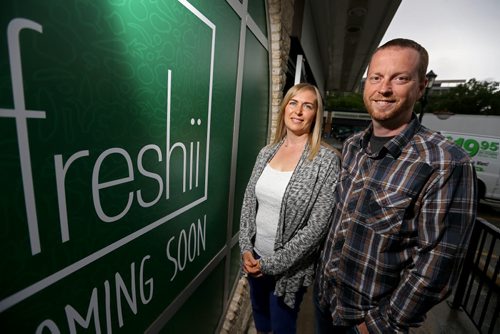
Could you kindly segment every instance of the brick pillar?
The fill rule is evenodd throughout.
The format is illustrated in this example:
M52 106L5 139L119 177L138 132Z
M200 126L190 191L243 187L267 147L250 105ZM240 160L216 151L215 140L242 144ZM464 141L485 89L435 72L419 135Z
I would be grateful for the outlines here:
M241 277L238 283L229 306L229 308L226 314L225 320L219 334L245 334L250 326L249 322L253 321L251 305L250 301L248 281L245 277Z
M292 27L294 10L294 0L268 0L268 11L270 20L270 24L271 64L271 78L272 84L271 88L272 92L271 111L272 115L271 120L271 135L269 139L271 141L274 137L279 107L283 97L283 89L286 79L286 73L288 57L291 41L290 36L292 31Z

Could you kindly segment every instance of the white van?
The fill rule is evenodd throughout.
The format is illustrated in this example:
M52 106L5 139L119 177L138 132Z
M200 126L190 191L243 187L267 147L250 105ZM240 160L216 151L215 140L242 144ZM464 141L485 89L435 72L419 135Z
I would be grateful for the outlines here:
M478 181L479 199L489 199L500 200L500 116L457 115L453 114L424 114L422 124L433 130L438 131L468 152L475 165Z

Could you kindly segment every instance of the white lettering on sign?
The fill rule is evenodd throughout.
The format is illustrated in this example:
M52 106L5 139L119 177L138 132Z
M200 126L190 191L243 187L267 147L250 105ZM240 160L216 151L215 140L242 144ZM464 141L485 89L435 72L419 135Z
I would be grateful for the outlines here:
M127 201L123 206L122 211L114 215L107 214L103 208L100 195L101 191L118 185L135 181L133 162L129 153L124 148L114 147L106 150L99 155L94 163L91 182L92 186L92 197L95 211L100 220L107 223L115 222L123 218L131 208L134 198L134 192L129 192ZM189 182L189 191L198 188L199 182L200 156L200 142L196 140L196 151L194 151L195 143L190 141L188 153L184 143L180 142L171 143L170 135L171 125L170 121L171 71L168 70L167 88L167 132L165 190L165 199L170 199L170 178L173 149L179 149L181 153L182 171L182 193L186 193L187 176ZM61 235L62 242L70 241L70 231L69 227L65 180L70 167L80 159L90 157L90 150L83 150L72 154L64 163L62 155L54 155L54 166L55 172ZM154 200L145 203L141 189L136 191L137 201L141 207L149 207L159 202L164 188L161 175L147 171L144 167L143 162L144 153L149 150L153 150L157 153L159 162L163 161L163 155L160 148L154 144L149 144L141 148L136 159L136 165L140 174L153 179L159 184L159 190ZM111 155L122 157L127 170L126 177L104 182L100 182L100 177L102 165ZM30 222L30 239L34 240L37 247L37 254L41 251L38 233L38 223L35 210L35 216ZM191 119L191 126L201 126L203 121ZM193 170L195 175L193 187ZM207 186L207 178L205 178L205 186ZM205 189L204 201L206 198L206 187ZM189 167L189 176L186 174ZM208 154L207 156L207 168L208 166ZM189 153L189 162L187 155Z
M206 214L203 219L203 226L199 218L197 224L193 223L191 224L187 233L186 230L182 230L177 237L171 237L167 243L166 250L167 259L173 263L174 267L174 272L170 280L173 281L176 276L178 271L183 271L186 267L187 262L192 263L197 256L200 256L200 250L205 250L206 244Z
M127 214L131 207L135 196L133 192L129 192L127 202L125 203L121 212L113 216L108 215L103 208L100 195L100 191L118 185L135 181L133 162L132 158L127 151L121 148L110 148L99 155L94 165L91 182L92 186L92 196L95 210L98 217L104 222L111 223L119 220ZM89 150L86 150L75 153L64 163L61 155L54 156L54 160L60 221L61 236L62 242L70 241L70 235L68 223L68 211L66 201L65 179L69 169L78 159L91 156ZM141 148L137 157L136 162L137 169L141 175L155 180L158 184L158 191L153 201L149 202L144 201L143 197L142 190L136 190L137 201L141 207L149 207L157 203L160 199L164 189L161 175L147 171L144 167L143 162L144 153L149 150L154 150L157 154L159 163L163 160L163 155L160 148L156 145L150 144ZM111 155L117 155L122 157L128 173L127 177L104 182L100 182L100 173L103 162ZM182 185L183 183L182 193L186 192L186 146L180 142L176 142L170 148L170 139L169 132L170 124L168 124L167 137L167 164L165 180L166 188L166 199L169 199L170 189L170 167L171 161L170 157L174 148L178 147L182 149L183 174ZM200 142L196 141L196 152L194 152L194 142L189 143L189 191L199 187L199 170ZM201 125L201 120L195 121L192 119L190 125ZM195 181L193 187L193 168Z
M104 302L105 306L104 315L99 308L99 298L103 298L97 287L93 287L85 316L82 316L79 311L69 304L64 307L65 319L66 317L68 331L64 330L62 332L76 333L80 332L79 328L89 329L93 328L96 333L103 333L102 326L105 321L105 332L112 333L112 317L115 313L120 328L124 326L123 307L125 301L125 306L135 315L137 315L139 305L137 296L139 295L139 300L142 305L148 304L153 299L153 278L150 277L145 280L144 269L146 261L149 261L151 257L147 254L141 261L139 272L137 274L134 261L130 266L130 281L128 287L119 272L115 274L115 282L114 301L112 298L112 292L110 283L107 279L104 283ZM48 330L53 334L61 332L59 326L51 319L46 319L39 324L35 333L40 334ZM112 305L116 305L116 312L113 312ZM140 290L137 294L137 286ZM138 282L135 278L138 277Z
M173 192L185 193L192 190L194 195L180 203L178 207L173 206L172 211L123 237L108 244L88 255L73 262L64 267L0 300L0 313L44 289L158 227L207 200L209 163L210 133L216 28L212 22L186 0L178 0L182 5L193 14L211 30L211 42L207 110L202 110L202 116L191 119L191 126L200 126L206 130L206 142L198 141L172 139L170 113L172 72L168 69L167 86L166 131L166 148L164 153L156 143L148 143L140 149L136 157L124 148L112 147L100 152L85 148L75 153L63 156L54 151L53 156L61 239L62 244L71 240L71 223L68 212L66 178L70 172L76 173L72 168L80 163L88 165L89 159L93 162L92 174L88 180L91 185L93 206L98 219L105 223L113 223L125 218L135 201L139 204L139 208L146 208L159 204L163 196L164 200L173 200ZM0 118L15 118L21 172L31 254L36 255L43 251L39 229L48 222L39 222L37 216L35 190L33 182L33 169L31 163L27 119L46 119L46 111L26 110L24 95L20 43L20 30L28 29L43 33L42 24L23 18L14 18L7 27L8 47L14 102L14 108L0 108ZM137 173L157 183L158 187L153 194L145 193L140 189L134 189L126 194L123 203L112 203L119 205L118 213L107 212L102 194L105 190L122 184L134 182ZM103 179L102 174L102 165L112 158L114 164L118 157L126 167L127 175L113 180ZM164 176L151 171L151 167L144 166L143 157L148 151L156 152L159 163L164 161L166 167ZM171 163L182 166L182 173L179 177L171 171ZM53 328L54 323L47 319L43 328ZM171 189L171 185L180 184L182 189ZM189 230L185 240L189 244ZM188 254L188 260L192 258L194 253ZM172 174L180 180L171 179ZM43 238L42 240L54 240L51 238ZM204 165L204 174L200 172ZM77 317L78 321L87 322ZM203 250L205 240L203 235Z
M25 104L23 82L20 47L19 36L22 29L30 29L42 33L43 30L41 25L33 21L21 18L16 18L11 21L8 26L7 33L9 56L13 95L14 99L14 109L0 109L0 117L14 118L16 122L17 137L19 150L21 168L24 194L31 251L33 255L39 253L41 249L39 235L35 202L35 193L34 189L28 136L27 119L32 118L46 118L45 111L40 111L26 110Z
M162 153L159 147L151 144L152 145L147 145L142 148L139 152L137 160L137 165L139 172L143 175L147 177L155 180L158 184L158 193L154 200L147 202L143 199L141 190L137 190L137 198L140 205L145 208L155 205L160 199L163 191L163 181L160 175L151 172L146 170L143 165L142 161L144 153L148 150L154 150L157 154L159 163L162 161Z

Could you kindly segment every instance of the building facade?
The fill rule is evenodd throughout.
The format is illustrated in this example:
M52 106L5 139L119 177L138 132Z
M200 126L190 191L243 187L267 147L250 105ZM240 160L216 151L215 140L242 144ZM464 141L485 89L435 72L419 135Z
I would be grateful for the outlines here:
M226 0L104 1L97 3L77 1L8 1L2 4L0 58L0 185L1 220L0 225L0 287L0 333L126 332L169 333L186 332L210 333L223 329L232 300L245 294L240 282L240 257L237 243L242 196L257 153L270 140L283 92L297 80L316 83L322 92L332 89L349 89L363 71L367 51L377 46L400 1L382 1L376 6L367 1L271 0Z

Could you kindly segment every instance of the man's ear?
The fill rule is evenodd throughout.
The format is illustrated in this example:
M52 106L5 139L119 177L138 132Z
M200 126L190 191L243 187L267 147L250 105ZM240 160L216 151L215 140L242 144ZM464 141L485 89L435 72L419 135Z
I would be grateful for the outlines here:
M425 88L426 88L428 83L428 79L426 77L424 80L420 82L419 87L419 98L422 98L423 94L424 96Z

